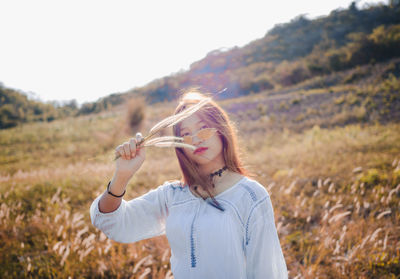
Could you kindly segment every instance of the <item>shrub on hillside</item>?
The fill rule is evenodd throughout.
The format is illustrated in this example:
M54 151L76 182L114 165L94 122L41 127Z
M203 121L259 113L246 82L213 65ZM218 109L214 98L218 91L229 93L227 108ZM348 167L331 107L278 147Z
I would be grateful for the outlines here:
M127 112L126 117L127 115L127 132L130 134L135 134L135 131L139 129L145 117L146 103L144 97L137 97L129 99L126 105Z

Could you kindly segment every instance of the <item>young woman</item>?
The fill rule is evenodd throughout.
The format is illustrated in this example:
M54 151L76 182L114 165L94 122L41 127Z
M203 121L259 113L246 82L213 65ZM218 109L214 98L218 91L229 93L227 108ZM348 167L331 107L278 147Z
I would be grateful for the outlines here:
M92 223L110 238L118 242L129 243L165 234L171 247L171 269L175 279L202 278L200 279L288 278L287 269L274 221L274 212L269 193L261 184L249 177L238 156L238 149L234 129L226 113L213 100L188 117L173 126L173 135L184 138L184 142L196 146L196 151L185 148L175 148L183 179L165 183L143 195L129 201L122 199L127 184L145 160L145 148L135 148L141 138L140 134L116 148L116 154L121 157L116 160L116 171L105 192L94 200L90 209ZM181 112L204 99L205 95L195 92L183 94L174 114Z

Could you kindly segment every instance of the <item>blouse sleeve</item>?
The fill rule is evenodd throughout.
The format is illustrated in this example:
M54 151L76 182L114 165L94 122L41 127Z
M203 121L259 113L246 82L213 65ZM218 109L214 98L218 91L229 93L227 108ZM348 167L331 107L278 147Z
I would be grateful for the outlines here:
M130 243L160 235L165 234L165 223L168 212L166 199L167 183L151 190L145 194L129 201L122 200L121 204L115 211L107 213L103 213L99 211L98 205L101 195L96 198L91 205L90 210L90 216L93 225L102 231L109 238L115 241L123 243Z
M287 268L275 225L273 209L269 194L254 206L251 212L247 223L246 240L246 254L247 276L248 279L255 279L268 278L279 279L288 278Z

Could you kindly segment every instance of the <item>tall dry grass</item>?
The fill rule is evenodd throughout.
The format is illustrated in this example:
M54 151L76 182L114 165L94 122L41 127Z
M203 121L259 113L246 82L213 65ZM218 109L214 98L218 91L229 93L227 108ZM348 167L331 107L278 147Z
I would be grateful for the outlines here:
M247 165L271 194L279 236L291 278L395 278L399 276L400 200L400 124L337 127L329 130L316 127L297 133L287 130L272 132L266 129L261 120L237 123L240 143L245 152L243 156ZM83 277L126 278L172 278L169 262L170 251L166 237L162 236L128 245L113 242L90 224L89 207L94 198L102 192L113 172L113 149L128 137L123 132L123 113L109 112L104 114L42 124L38 123L0 132L0 263L0 278L46 277L77 278ZM126 199L134 198L161 184L166 180L179 178L178 164L172 149L149 148L144 165L128 185ZM163 104L147 109L147 116L143 124L143 131L148 131L153 125L173 111L173 104Z

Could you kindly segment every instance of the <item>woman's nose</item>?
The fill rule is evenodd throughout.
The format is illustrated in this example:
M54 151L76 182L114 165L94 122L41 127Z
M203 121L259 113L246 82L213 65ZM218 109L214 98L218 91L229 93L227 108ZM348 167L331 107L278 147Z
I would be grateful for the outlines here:
M192 139L193 145L197 145L203 142L203 140L201 140L201 139L197 137L197 134L193 136Z

